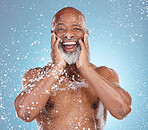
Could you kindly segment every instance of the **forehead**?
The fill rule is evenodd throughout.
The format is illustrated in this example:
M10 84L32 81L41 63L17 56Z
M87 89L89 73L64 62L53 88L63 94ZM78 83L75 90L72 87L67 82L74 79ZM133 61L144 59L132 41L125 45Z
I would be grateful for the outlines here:
M85 20L83 16L83 15L76 13L70 13L72 12L64 13L65 12L55 15L54 20L55 24L60 23L68 24L72 24L75 23L80 25L84 24Z

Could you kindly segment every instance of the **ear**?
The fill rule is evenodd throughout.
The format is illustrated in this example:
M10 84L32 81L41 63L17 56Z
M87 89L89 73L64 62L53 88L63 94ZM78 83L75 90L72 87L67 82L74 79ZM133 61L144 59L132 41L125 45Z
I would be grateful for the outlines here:
M89 31L90 30L86 29L86 34L89 35Z
M55 31L51 30L51 34Z

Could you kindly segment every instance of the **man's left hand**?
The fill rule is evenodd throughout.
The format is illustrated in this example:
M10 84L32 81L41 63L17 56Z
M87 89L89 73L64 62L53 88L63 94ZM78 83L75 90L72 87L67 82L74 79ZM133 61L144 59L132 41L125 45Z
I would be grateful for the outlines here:
M84 43L80 38L79 42L81 47L81 51L78 61L76 63L77 68L80 70L84 68L84 67L89 65L89 60L90 56L89 49L88 40L88 36L86 33L84 36Z

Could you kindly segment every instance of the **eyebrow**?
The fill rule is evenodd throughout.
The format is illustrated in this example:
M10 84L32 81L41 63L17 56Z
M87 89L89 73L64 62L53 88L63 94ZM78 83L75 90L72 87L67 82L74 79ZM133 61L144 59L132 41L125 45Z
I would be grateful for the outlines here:
M64 25L64 23L57 23L57 26ZM78 24L74 24L71 26L79 26L80 28L80 25Z
M64 23L57 23L58 27L60 25L64 25Z
M81 25L75 24L72 25L75 26L79 26Z

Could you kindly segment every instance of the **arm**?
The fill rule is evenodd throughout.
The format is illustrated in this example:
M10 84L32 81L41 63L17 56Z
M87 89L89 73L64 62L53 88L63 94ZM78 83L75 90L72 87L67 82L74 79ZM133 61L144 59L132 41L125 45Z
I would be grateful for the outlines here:
M82 48L80 56L77 62L76 63L77 67L79 70L87 80L96 93L96 94L98 97L102 102L106 108L111 114L113 116L118 119L122 119L131 112L131 96L124 90L119 86L119 81L118 76L115 71L111 70L113 69L108 69L107 67L97 68L95 71L89 64L88 57L89 53L88 38L88 37L85 33L84 38L84 44L81 39L79 42ZM104 73L104 77L103 75Z
M117 75L115 71L106 67L102 67L98 68L95 70L90 66L85 66L85 67L81 69L81 72L87 80L96 93L96 94L102 102L107 110L111 113L111 115L118 119L122 119L130 113L131 109L131 96L124 90L119 86L119 80Z
M57 79L57 78L54 77L58 77L61 75L61 71L59 71L63 69L64 68L59 68L59 66L53 66L50 70L47 75L44 75L44 77L40 79L38 75L40 75L41 77L42 72L40 68L38 68L32 69L25 73L25 74L22 81L23 86L24 90L19 94L15 100L14 105L15 103L15 109L17 113L18 117L27 122L30 122L36 118L36 117L45 106L50 96L50 92L52 85L56 83ZM39 78L39 82L38 80ZM36 81L33 81L34 80Z
M18 117L27 122L30 122L36 118L36 117L45 106L50 96L50 92L52 85L56 83L58 78L61 74L66 65L66 64L60 53L58 49L58 45L60 40L59 38L56 40L55 34L53 34L51 40L52 47L52 51L54 66L51 67L49 72L45 75L43 69L39 68L32 69L25 73L25 74L22 81L24 90L19 94L15 100L14 105L15 105L15 109L17 113Z

